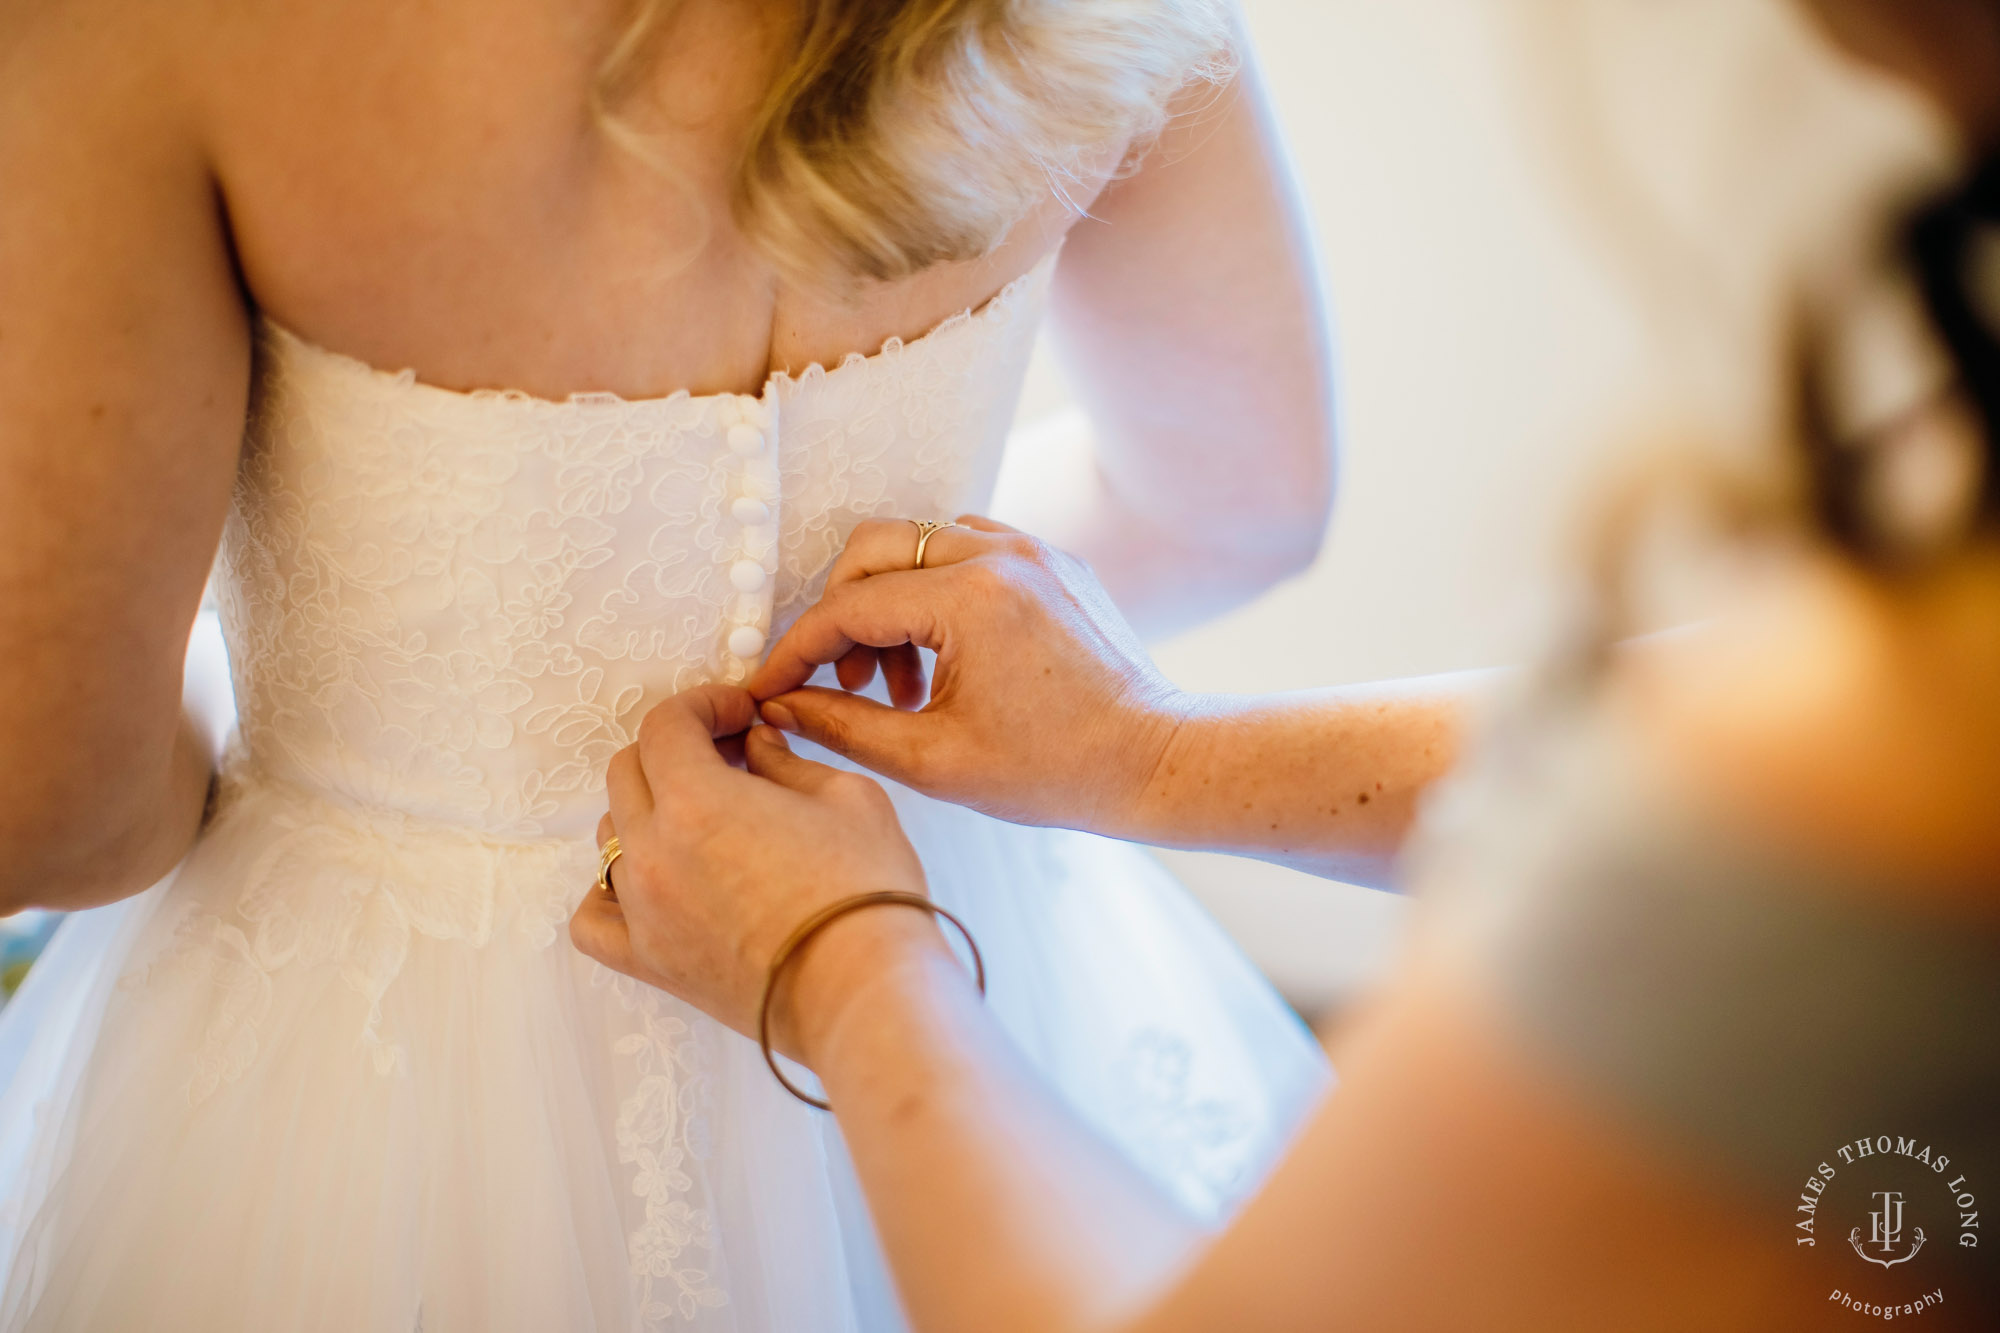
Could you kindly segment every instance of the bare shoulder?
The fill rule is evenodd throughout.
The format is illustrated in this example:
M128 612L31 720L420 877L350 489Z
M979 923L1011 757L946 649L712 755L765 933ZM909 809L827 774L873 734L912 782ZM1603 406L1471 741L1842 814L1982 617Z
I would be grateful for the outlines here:
M199 136L198 93L203 81L187 60L203 48L199 27L213 17L207 3L177 6L165 0L0 0L0 134L14 154L36 145L64 145L62 168L69 173L126 169L143 154L155 158L170 144L192 145ZM8 185L37 176L17 176L9 162Z
M178 248L227 267L225 231L209 165L207 124L199 100L210 72L190 64L209 46L200 26L213 15L206 2L179 6L165 0L0 0L0 181L5 181L0 239L0 322L35 325L39 336L29 348L48 345L69 318L83 318L101 292L109 310L123 290L127 325L140 317L132 302L147 284L132 285L135 269L159 275ZM19 343L0 377L43 373L20 362L25 350Z
M128 85L134 74L167 69L180 43L170 39L175 31L191 29L206 14L206 5L176 7L162 0L0 0L0 67L6 68L10 89L29 89L62 78L71 80L84 71L77 63L88 59L97 91L108 92Z
M1994 818L1994 791L2000 791L2000 553L1984 549L1929 574L1890 581L1827 555L1789 562L1751 581L1740 603L1711 626L1634 657L1617 692L1652 748L1703 795L1782 840L1856 866L1904 872L1900 878L1975 885L2000 880L2000 818Z

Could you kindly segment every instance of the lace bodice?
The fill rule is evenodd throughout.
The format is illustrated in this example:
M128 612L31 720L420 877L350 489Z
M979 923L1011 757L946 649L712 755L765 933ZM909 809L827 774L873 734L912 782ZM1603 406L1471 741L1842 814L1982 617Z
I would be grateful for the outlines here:
M654 702L702 680L743 680L774 634L811 601L852 526L868 516L949 516L986 505L1028 359L1052 258L987 303L916 340L767 382L760 396L676 394L646 401L592 393L557 402L506 391L451 392L317 348L269 321L260 326L248 436L216 579L240 715L238 762L366 811L435 820L496 837L582 836L602 813L602 770Z

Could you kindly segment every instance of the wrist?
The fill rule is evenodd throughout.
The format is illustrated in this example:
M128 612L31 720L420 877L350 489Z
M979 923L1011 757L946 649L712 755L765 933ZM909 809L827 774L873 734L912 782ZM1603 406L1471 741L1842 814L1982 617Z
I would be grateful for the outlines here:
M1143 779L1121 837L1153 845L1177 845L1186 841L1188 820L1199 811L1204 790L1213 797L1218 771L1216 757L1222 748L1222 734L1229 729L1229 720L1209 697L1177 692L1161 707L1162 729L1148 751Z
M1168 800L1168 789L1178 789L1182 781L1183 756L1189 743L1184 734L1199 715L1192 696L1168 686L1122 706L1113 714L1118 720L1108 732L1108 744L1096 763L1086 763L1083 778L1099 793L1092 816L1078 826L1090 832L1131 841L1149 841L1149 834L1158 827L1162 804Z
M958 965L934 916L908 905L888 904L856 910L829 923L798 950L787 964L772 999L774 1046L817 1071L840 1033L854 1014L864 1012L924 974L939 960L956 969Z

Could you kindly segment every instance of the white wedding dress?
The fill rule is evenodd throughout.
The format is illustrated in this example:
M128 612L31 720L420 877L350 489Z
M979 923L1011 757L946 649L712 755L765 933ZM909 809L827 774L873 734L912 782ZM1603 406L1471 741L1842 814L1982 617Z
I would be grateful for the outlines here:
M770 381L761 396L538 399L512 392L450 392L319 349L268 322L260 327L251 420L215 578L239 713L214 822L170 878L138 897L68 919L0 1023L0 1329L489 1333L688 1328L789 1333L897 1328L900 1319L833 1121L781 1092L751 1044L674 1000L586 961L567 943L566 916L593 879L604 767L656 701L701 680L741 680L772 637L810 600L852 525L868 516L950 515L987 504L1053 261L983 306L906 345ZM895 789L936 898L966 918L989 958L992 1009L1073 1104L1188 1208L1213 1215L1252 1187L1327 1076L1312 1040L1212 924L1141 851L1082 835L1016 828Z

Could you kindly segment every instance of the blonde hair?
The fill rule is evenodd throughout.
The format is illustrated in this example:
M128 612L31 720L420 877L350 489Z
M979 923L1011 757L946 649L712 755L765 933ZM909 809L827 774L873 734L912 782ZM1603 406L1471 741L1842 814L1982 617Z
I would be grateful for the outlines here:
M766 254L788 271L887 280L990 252L1035 206L1079 180L1098 178L1159 132L1174 96L1192 83L1220 83L1230 75L1230 21L1223 0L792 0L798 11L789 49L754 118L734 179L732 209L738 224ZM628 146L640 147L613 110L640 78L678 0L636 0L631 17L599 74L593 102L600 123Z

